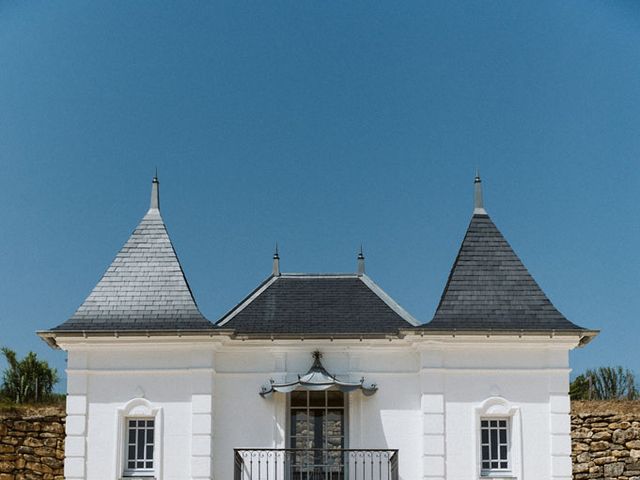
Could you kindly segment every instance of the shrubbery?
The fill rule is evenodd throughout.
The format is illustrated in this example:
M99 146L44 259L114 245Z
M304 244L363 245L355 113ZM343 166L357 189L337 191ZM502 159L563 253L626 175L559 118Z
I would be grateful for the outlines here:
M616 367L600 367L593 370L591 369L580 375L571 383L570 390L570 396L572 400L637 400L640 396L636 384L634 373L630 370L617 365Z
M59 378L56 369L49 366L46 361L39 360L34 352L29 352L23 359L19 360L15 352L7 347L0 349L6 360L8 365L2 376L2 384L0 388L0 395L5 401L17 404L51 402L59 400L60 395L54 394L53 389Z

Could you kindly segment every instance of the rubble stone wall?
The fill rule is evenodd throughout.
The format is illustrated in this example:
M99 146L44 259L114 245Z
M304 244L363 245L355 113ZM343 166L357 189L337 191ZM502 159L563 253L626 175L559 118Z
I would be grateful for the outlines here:
M571 420L573 475L574 480L640 480L640 402L573 402ZM47 408L30 411L0 412L0 480L63 480L65 414L63 408Z
M576 405L575 401L572 410L572 422L571 430L572 444L573 478L577 480L591 479L602 480L640 480L640 411L636 402L628 403L581 402Z
M64 480L63 471L64 456L65 418L63 411L48 409L53 411L31 412L18 412L0 413L0 480Z

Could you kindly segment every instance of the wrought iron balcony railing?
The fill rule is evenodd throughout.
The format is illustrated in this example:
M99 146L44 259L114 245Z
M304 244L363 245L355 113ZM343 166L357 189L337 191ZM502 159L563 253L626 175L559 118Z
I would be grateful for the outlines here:
M398 450L326 449L234 449L234 480L398 480Z

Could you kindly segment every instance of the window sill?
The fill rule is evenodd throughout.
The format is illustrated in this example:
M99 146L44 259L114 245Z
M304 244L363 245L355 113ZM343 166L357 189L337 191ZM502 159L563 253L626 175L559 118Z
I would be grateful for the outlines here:
M150 475L128 475L121 477L121 480L156 480L156 477L152 474Z
M518 477L510 473L488 473L486 474L481 474L479 478L479 480L517 480Z

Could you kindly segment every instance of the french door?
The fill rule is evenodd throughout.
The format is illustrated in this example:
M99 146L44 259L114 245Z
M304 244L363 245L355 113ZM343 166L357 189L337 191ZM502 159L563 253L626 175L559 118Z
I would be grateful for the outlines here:
M345 396L343 392L336 390L326 390L324 391L295 391L290 393L290 422L289 445L292 450L289 468L291 480L341 480L345 479L343 451L345 447Z

